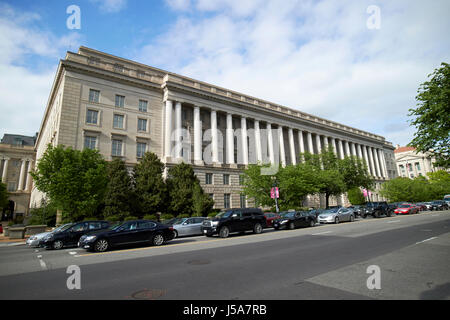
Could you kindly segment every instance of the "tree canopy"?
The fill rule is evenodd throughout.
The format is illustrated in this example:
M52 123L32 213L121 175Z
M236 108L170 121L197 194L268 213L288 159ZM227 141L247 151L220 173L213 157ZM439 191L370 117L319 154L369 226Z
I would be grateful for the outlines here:
M0 182L0 209L4 208L7 206L8 202L8 196L6 184Z
M450 65L446 63L442 63L440 68L436 70L427 77L431 76L431 80L422 83L418 90L418 94L416 97L417 107L410 109L409 116L414 118L409 122L417 128L413 139L408 145L415 147L420 152L424 152L431 151L436 158L436 165L446 168L450 168L450 70Z

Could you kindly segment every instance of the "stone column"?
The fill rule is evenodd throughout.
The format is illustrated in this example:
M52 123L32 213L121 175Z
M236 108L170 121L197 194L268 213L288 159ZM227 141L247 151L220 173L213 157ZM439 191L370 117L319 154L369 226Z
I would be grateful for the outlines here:
M175 158L180 159L181 159L182 147L182 109L181 104L180 102L176 102L175 107L175 135L176 139L175 144Z
M8 168L9 158L5 158L2 176L2 182L5 183L7 182L7 176Z
M344 159L344 155L343 144L341 139L339 139L338 146L339 144L339 148L340 158L343 159Z
M267 129L268 147L270 163L273 164L275 164L275 160L273 142L273 137L272 133L271 124L269 123L268 122L266 127Z
M166 158L170 158L171 156L171 149L172 143L171 139L172 131L172 101L168 100L167 99L165 106L165 146L164 150L165 154L164 154Z
M293 129L291 128L288 129L289 140L290 152L291 160L291 164L296 165L296 159L295 146L293 133Z
M356 151L355 143L352 142L351 145L351 155L356 157L357 156Z
M302 130L299 130L298 133L299 147L300 153L304 153L305 152L304 145L303 134ZM300 163L302 160L301 156L299 159Z
M307 132L307 138L308 146L308 150L312 155L314 152L313 143L312 139L312 135L311 132Z
M19 179L18 190L21 191L22 191L24 187L23 184L24 177L25 171L26 160L24 159L22 159L21 162L22 162L20 172Z
M241 131L242 145L243 159L243 163L244 165L248 165L248 150L247 131L247 124L246 119L245 117L241 117Z
M329 147L328 141L328 137L326 136L324 136L324 148L327 152Z
M381 164L378 153L378 149L374 147L373 152L374 150L375 162L378 174L378 177L383 177L383 175L382 173L380 164Z
M360 146L362 147L363 155L365 161L367 166L367 171L369 175L372 175L369 161L368 157L367 148L367 147L363 145L364 146Z
M350 154L349 142L347 141L345 141L345 148L346 156L349 156Z
M336 139L332 137L331 140L331 145L333 149L334 154L337 154L337 152Z
M255 141L256 156L257 162L262 164L263 160L262 159L262 151L261 138L259 122L258 120L254 120Z
M200 114L200 107L196 106L194 106L194 164L198 165L202 165L203 164L202 159L202 124Z
M227 127L226 131L227 145L227 163L230 164L234 164L234 134L233 127L232 114L228 113L227 114Z
M28 173L26 177L25 190L30 191L31 191L32 179L30 173L32 170L32 168L33 160L29 159L31 160L28 160Z
M281 163L284 168L286 165L286 161L284 144L283 129L283 127L279 125L278 128L279 143L280 153Z
M322 149L321 147L321 143L320 136L319 134L316 134L316 139L317 153L320 154Z
M384 154L384 150L382 149L380 149L380 158L382 166L384 176L387 180L389 178L387 168L386 162Z
M368 152L370 164L371 166L372 176L376 177L377 175L376 170L374 164L373 156L373 152L372 147L368 147Z
M357 152L358 158L363 159L362 151L361 146L359 143L357 146Z
M217 164L218 162L219 164L218 155L218 142L217 123L217 113L214 109L211 112L211 137L212 143L211 141L212 153L212 162Z

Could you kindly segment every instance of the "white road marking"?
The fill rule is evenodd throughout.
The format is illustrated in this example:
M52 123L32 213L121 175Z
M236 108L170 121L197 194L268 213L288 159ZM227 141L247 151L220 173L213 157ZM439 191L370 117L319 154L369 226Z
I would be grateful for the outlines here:
M395 220L387 222L388 223L393 223L400 222L400 220Z
M42 269L47 270L47 268L46 264L42 259L42 255L38 255L37 257L39 260L40 266L41 264Z
M70 255L75 255L79 252L73 251L69 252Z
M415 243L418 244L423 243L437 238L438 237L431 237L433 238L426 239L422 241Z
M311 235L319 235L324 234L331 233L331 231L327 231L325 232L315 233Z

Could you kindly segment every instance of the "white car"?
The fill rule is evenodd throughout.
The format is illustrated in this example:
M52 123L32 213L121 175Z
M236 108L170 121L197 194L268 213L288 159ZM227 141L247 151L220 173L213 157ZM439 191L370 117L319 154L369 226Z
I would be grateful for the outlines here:
M355 218L355 214L351 208L334 208L332 209L326 210L321 213L318 217L318 222L322 224L323 223L334 223L338 224L338 223L346 221L353 222Z
M202 231L201 229L203 221L207 218L203 217L192 217L190 218L181 218L178 220L174 221L172 225L174 230L174 237L176 238L180 236L202 235Z
M31 247L39 247L40 243L41 240L45 237L53 232L58 231L64 227L71 224L67 224L60 226L51 231L37 234L31 236L27 239L26 244Z

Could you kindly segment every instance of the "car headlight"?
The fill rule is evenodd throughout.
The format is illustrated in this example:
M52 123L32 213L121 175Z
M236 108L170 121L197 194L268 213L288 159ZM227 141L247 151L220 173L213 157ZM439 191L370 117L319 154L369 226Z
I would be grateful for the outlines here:
M211 224L213 226L217 226L219 223L219 221L212 221Z
M288 222L288 220L283 220L279 223L282 224L284 224Z
M87 241L90 241L95 239L97 237L94 235L90 235L92 236L88 236L84 239Z

